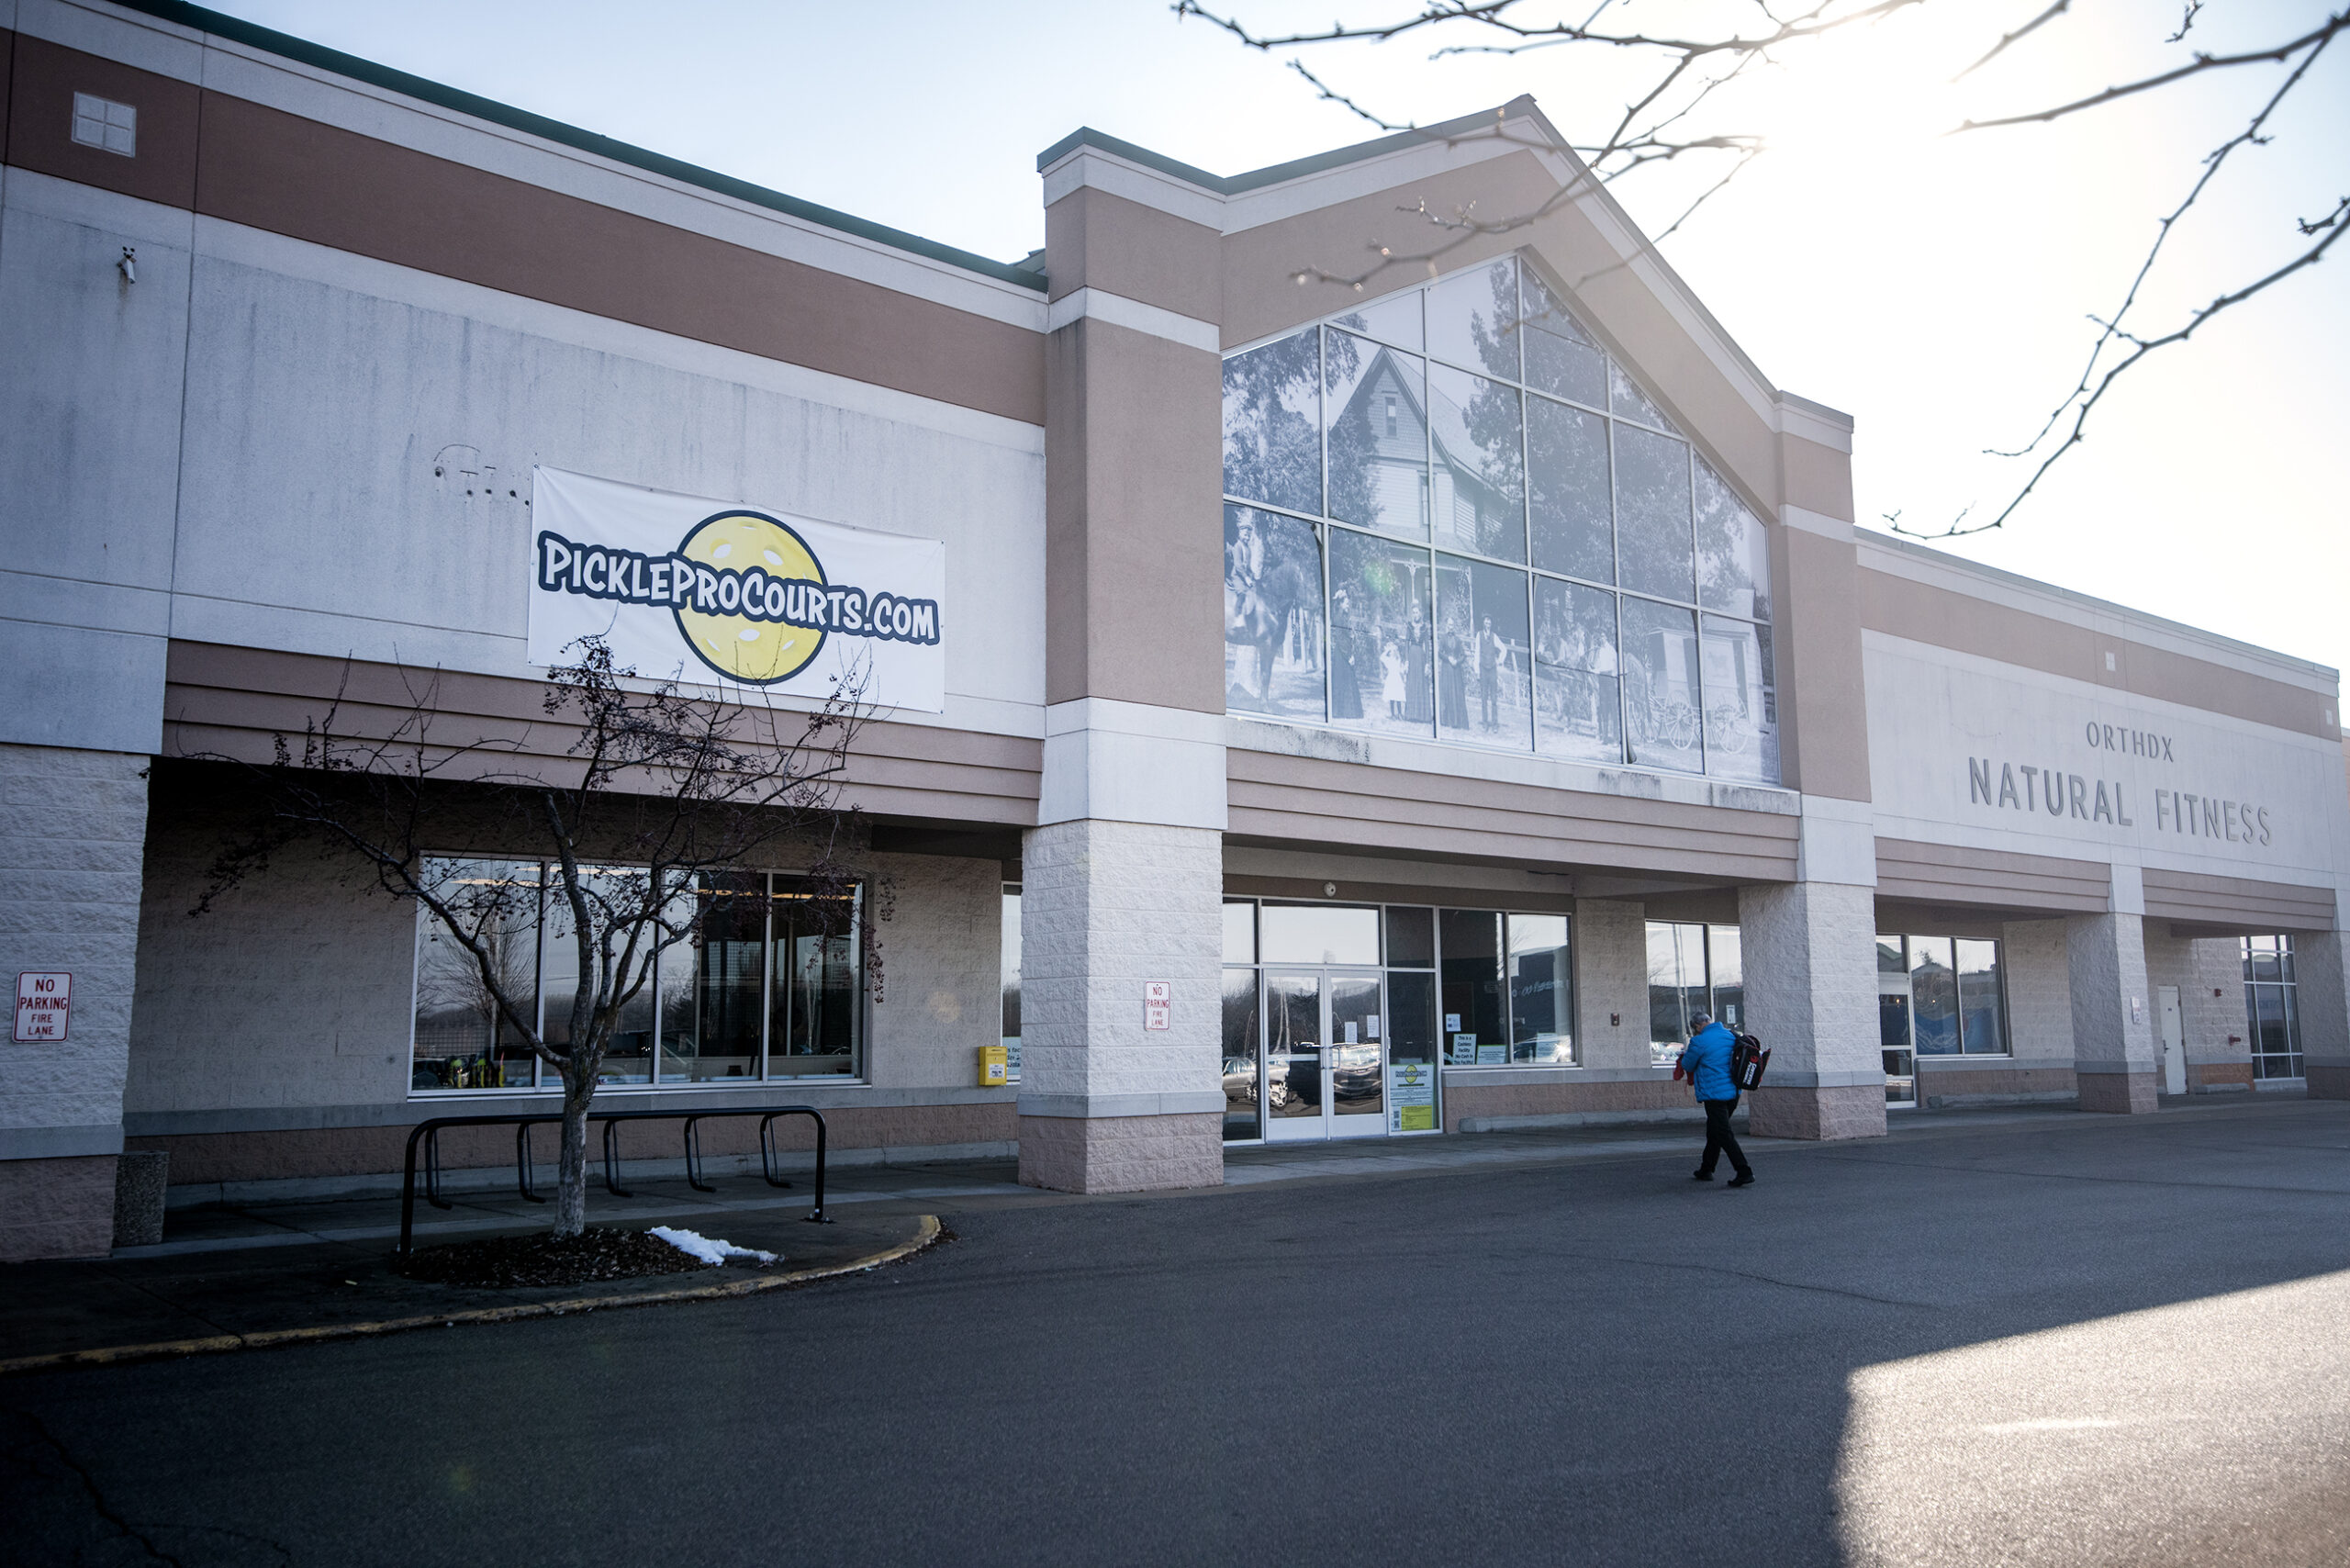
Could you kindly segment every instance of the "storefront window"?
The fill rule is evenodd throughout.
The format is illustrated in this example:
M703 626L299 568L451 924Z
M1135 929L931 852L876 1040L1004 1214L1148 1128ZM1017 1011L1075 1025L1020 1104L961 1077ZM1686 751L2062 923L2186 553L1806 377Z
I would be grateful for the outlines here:
M1568 948L1568 921L1565 915L1512 914L1506 917L1509 951L1509 999L1512 1031L1511 1060L1519 1063L1571 1065L1574 1062L1572 980Z
M412 1087L416 1090L528 1088L534 1084L535 1059L496 1002L498 991L532 1006L537 985L540 876L536 862L451 860L428 863L425 880L456 914L455 925L445 924L420 902L412 1034ZM493 987L466 937L480 947L498 982Z
M660 1078L663 1082L695 1082L758 1077L768 936L765 876L740 872L704 875L689 898L695 918L695 936L663 951L660 966L663 980Z
M1916 1097L1914 1047L1910 1019L1910 993L1904 937L1897 935L1879 935L1874 947L1879 1006L1882 1059L1886 1081L1887 1104L1913 1104Z
M1380 963L1380 916L1377 908L1268 903L1260 907L1260 939L1265 962L1283 964L1370 966Z
M1511 1059L1502 980L1502 917L1498 913L1448 910L1439 913L1441 1030L1447 1045L1447 1061L1452 1065L1506 1066Z
M1279 719L1775 784L1779 774L1768 537L1762 523L1526 260L1505 257L1227 357L1224 368L1227 709Z
M1708 1014L1734 1030L1744 1029L1742 960L1738 928L1690 923L1650 922L1647 928L1651 1065L1673 1066L1690 1037L1690 1020L1699 1013Z
M1571 922L1568 915L1228 899L1223 915L1222 1051L1226 1140L1268 1137L1266 1122L1320 1115L1316 1050L1337 1049L1348 1074L1385 1071L1390 1133L1438 1130L1437 1074L1442 1066L1575 1065Z
M722 872L696 877L677 894L673 912L691 934L659 949L645 986L625 1002L601 1066L599 1081L613 1084L726 1084L856 1071L862 1038L861 889L817 891L794 877L759 872ZM580 961L570 905L541 889L545 875L538 863L434 859L427 873L461 890L469 927L493 935L510 988L536 1015L546 1042L559 1049L569 1045ZM553 1088L557 1076L535 1065L510 1028L500 1026L471 956L428 910L420 918L414 1025L414 1090ZM589 898L632 902L644 871L615 867L589 869L584 886ZM1016 967L1011 1026L1016 1031Z
M2257 1080L2303 1078L2305 1070L2299 1025L2292 938L2284 935L2244 938L2243 948L2248 1032Z
M1915 1103L1917 1057L2010 1054L2006 1020L2001 943L1995 940L1880 934L1876 940L1880 1025L1889 1104Z
M1222 1008L1222 1079L1225 1100L1222 1136L1226 1141L1262 1137L1259 1081L1259 1003L1258 971L1252 968L1227 968L1223 974Z

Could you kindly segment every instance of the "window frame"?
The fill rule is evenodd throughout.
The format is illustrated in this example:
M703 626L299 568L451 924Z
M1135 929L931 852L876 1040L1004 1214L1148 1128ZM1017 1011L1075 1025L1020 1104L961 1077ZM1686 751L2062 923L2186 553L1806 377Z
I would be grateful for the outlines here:
M1571 911L1533 911L1503 906L1488 909L1394 901L1317 901L1264 895L1224 894L1220 907L1248 906L1252 960L1240 962L1228 956L1220 957L1219 974L1247 971L1254 977L1257 999L1256 1066L1262 1075L1266 1015L1262 988L1266 970L1324 970L1380 975L1383 1008L1387 1008L1389 976L1393 972L1429 976L1436 990L1436 1029L1434 1067L1438 1098L1438 1130L1441 1132L1443 1082L1448 1074L1465 1071L1501 1074L1583 1070L1586 1069L1580 1029L1581 977L1576 957L1574 917ZM1446 1031L1442 1028L1443 913L1448 912L1496 915L1500 924L1500 1039L1496 1041L1510 1057L1505 1062L1482 1065L1450 1062ZM1512 991L1508 921L1515 914L1563 920L1565 967L1569 989L1566 1041L1571 1058L1564 1061L1516 1060L1516 1017ZM1267 959L1261 927L1261 909L1265 905L1323 905L1376 911L1379 924L1380 960L1376 965L1326 964ZM1429 914L1431 958L1425 964L1394 961L1388 937L1388 914L1392 910L1422 911ZM1264 1141L1260 1099L1257 1137L1227 1139L1229 1145L1242 1146ZM1416 1133L1388 1136L1427 1136Z
M775 1017L779 981L775 920L778 881L806 877L805 868L744 866L719 874L758 876L764 887L758 1074L733 1078L664 1080L661 1069L666 997L663 972L672 949L694 955L694 978L685 994L699 990L700 944L657 945L645 991L650 993L652 1049L648 1080L599 1082L599 1091L677 1092L762 1089L782 1084L825 1086L862 1085L868 1081L872 1001L860 954L847 1072L778 1074L773 1070ZM561 1076L532 1052L532 1081L528 1085L420 1087L416 1084L418 1026L425 948L437 918L421 901L415 901L416 912L408 1036L408 1099L439 1102L453 1096L495 1097L551 1094L561 1092ZM534 1020L543 1033L547 1024L552 863L543 857L436 851L424 855L426 861L464 861L537 866L538 890L535 937ZM871 890L861 878L852 887L861 910ZM613 861L615 868L639 869L632 862Z
M2250 1048L2254 1083L2301 1081L2306 1079L2306 1054L2300 1026L2297 973L2294 962L2293 936L2287 933L2240 937L2239 951L2243 969L2246 1028L2245 1042ZM2258 1002L2263 993L2275 993L2280 1012L2288 1048L2281 1052L2264 1051ZM2275 976L2255 978L2255 956L2272 958ZM2281 1065L2284 1070L2272 1070L2272 1065Z
M1434 513L1438 441L1427 385L1422 389L1424 535L1415 540L1332 517L1328 410L1315 420L1321 474L1321 515L1224 491L1223 505L1252 508L1313 529L1322 567L1321 621L1323 697L1319 719L1242 711L1262 722L1378 734L1371 723L1334 718L1331 686L1335 649L1331 601L1334 529L1427 554L1432 586L1441 555L1514 571L1524 579L1527 602L1526 679L1529 707L1526 736L1514 739L1447 736L1441 722L1441 696L1433 689L1441 661L1436 605L1429 606L1432 721L1425 739L1433 744L1536 756L1583 766L1620 767L1664 775L1711 778L1763 788L1782 789L1780 763L1761 779L1715 767L1715 756L1740 756L1752 744L1718 745L1714 738L1718 709L1744 708L1749 689L1741 687L1731 701L1715 705L1707 697L1704 669L1708 620L1737 623L1755 637L1759 664L1773 672L1767 683L1758 680L1764 711L1751 721L1758 732L1766 720L1775 742L1779 707L1773 595L1762 595L1766 613L1745 613L1707 604L1698 540L1699 465L1760 527L1771 527L1724 471L1699 453L1694 441L1661 414L1655 424L1616 409L1612 388L1618 374L1653 407L1641 377L1600 342L1567 307L1567 291L1533 274L1608 366L1606 407L1540 389L1532 384L1522 342L1515 373L1500 374L1483 365L1467 365L1431 345L1426 325L1428 295L1473 269L1464 269L1373 302L1385 305L1408 293L1418 299L1421 345L1408 348L1372 330L1344 326L1345 311L1228 350L1224 361L1309 333L1314 334L1315 397L1328 396L1329 334L1335 331L1502 386L1516 397L1519 537L1527 547L1518 560L1439 539ZM1595 763L1542 751L1539 685L1534 678L1540 587L1543 578L1610 594L1615 617L1618 761ZM1527 398L1541 398L1608 422L1611 581L1537 566L1532 534L1531 406ZM1616 428L1618 424L1678 442L1683 453L1691 500L1688 529L1692 597L1684 600L1622 587L1622 527L1616 501ZM1695 649L1696 764L1694 769L1634 759L1632 711L1623 671L1626 660L1625 602L1628 598L1690 612ZM1476 264L1481 271L1505 260L1511 265L1520 338L1527 330L1531 258L1523 251Z

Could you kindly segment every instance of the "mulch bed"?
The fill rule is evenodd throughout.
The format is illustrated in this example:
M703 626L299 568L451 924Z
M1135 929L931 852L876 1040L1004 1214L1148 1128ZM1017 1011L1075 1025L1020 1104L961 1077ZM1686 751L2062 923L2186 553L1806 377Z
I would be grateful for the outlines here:
M474 1287L567 1286L607 1281L706 1271L713 1268L665 1241L642 1232L611 1227L590 1227L578 1236L558 1240L544 1233L454 1242L420 1249L398 1270L408 1278L432 1282Z

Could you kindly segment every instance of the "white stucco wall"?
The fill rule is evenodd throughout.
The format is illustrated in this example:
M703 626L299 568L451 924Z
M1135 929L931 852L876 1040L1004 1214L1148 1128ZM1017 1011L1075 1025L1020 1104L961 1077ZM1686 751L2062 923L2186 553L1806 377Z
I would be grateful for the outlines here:
M943 540L947 549L948 712L930 721L1035 734L1043 692L1043 432L1033 427L206 219L198 224L174 635L521 675L533 464L773 509L866 529Z
M190 258L188 214L10 167L0 171L0 586L10 610L0 624L0 741L145 753L160 744ZM129 282L117 266L126 247L137 250L137 283Z
M1868 631L1863 636L1874 804L1878 835L2330 888L2350 867L2350 812L2336 743ZM2028 767L2065 775L2062 814L2023 801ZM2192 831L2180 824L2169 798L2183 793L2199 798ZM2200 799L2228 802L2217 832L2204 833ZM2082 780L2084 815L2072 811L2070 782ZM2255 813L2248 833L2234 823L2244 803ZM2140 737L2155 737L2157 756L2143 755Z

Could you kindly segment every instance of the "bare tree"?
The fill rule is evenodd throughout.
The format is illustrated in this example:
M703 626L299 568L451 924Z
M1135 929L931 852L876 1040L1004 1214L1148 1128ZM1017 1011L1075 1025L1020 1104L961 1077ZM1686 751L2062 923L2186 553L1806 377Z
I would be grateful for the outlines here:
M1668 8L1625 0L1372 0L1362 18L1296 32L1260 31L1200 0L1174 0L1178 18L1199 17L1257 51L1293 51L1288 64L1319 95L1384 131L1419 131L1417 123L1378 112L1305 65L1304 53L1420 39L1435 44L1430 61L1473 55L1520 57L1575 73L1557 103L1600 102L1587 84L1630 84L1624 101L1555 141L1504 120L1444 140L1494 140L1576 157L1577 173L1538 207L1512 212L1401 208L1423 232L1417 243L1394 244L1369 235L1360 258L1298 258L1296 281L1337 283L1360 291L1400 268L1436 274L1446 257L1483 238L1516 231L1631 174L1685 161L1712 162L1720 168L1647 243L1660 245L1771 145L1764 127L1726 122L1717 111L1727 86L1761 68L1792 65L1821 39L1935 3L1945 9L1964 0L1813 0L1791 9L1762 0L1687 0ZM1956 124L1945 134L1966 135L2049 124L2223 73L2271 69L2282 79L2241 128L2204 156L2177 207L2157 221L2150 245L2116 308L2089 316L2095 336L2078 382L2056 402L2030 443L1993 454L2033 463L2022 482L1987 521L1963 513L1940 529L1904 528L1897 511L1886 518L1896 532L1934 540L2000 528L2024 504L2055 464L2084 441L2092 414L2117 382L2158 351L2183 342L2215 318L2321 261L2350 224L2350 196L2338 197L2330 210L2289 218L2290 252L2166 323L2142 325L2142 298L2176 227L2206 193L2236 151L2266 144L2280 106L2305 88L2319 60L2350 25L2350 10L2321 0L2255 47L2210 52L2194 35L2206 0L2180 0L2179 22L2162 40L2177 62L2083 95ZM1967 79L2030 47L2046 47L2074 0L2013 0L2017 23L1975 59L1952 61L1953 81ZM1635 10L1695 21L1690 32L1617 25Z
M839 808L846 756L863 716L856 690L842 689L811 713L692 694L673 682L647 684L615 665L601 637L576 643L576 662L550 671L543 704L548 724L572 734L561 757L532 756L530 736L446 741L438 673L408 685L407 704L361 734L368 704L346 701L350 683L300 736L276 735L269 764L239 764L252 786L254 820L222 847L196 914L292 845L307 842L351 863L381 891L422 908L466 961L463 984L441 983L449 1002L483 1009L495 1035L512 1040L561 1076L562 1137L553 1235L573 1237L585 1227L587 1120L607 1056L632 1007L648 1009L657 952L698 941L714 902L707 885L782 851L804 868L798 903L828 941L853 939L864 948L868 983L878 983L880 956L870 906L853 898L856 813ZM541 1021L535 964L517 960L541 933L570 946L577 980L567 1005ZM449 857L451 834L493 844L500 857L538 861L545 873L512 874L498 861Z

